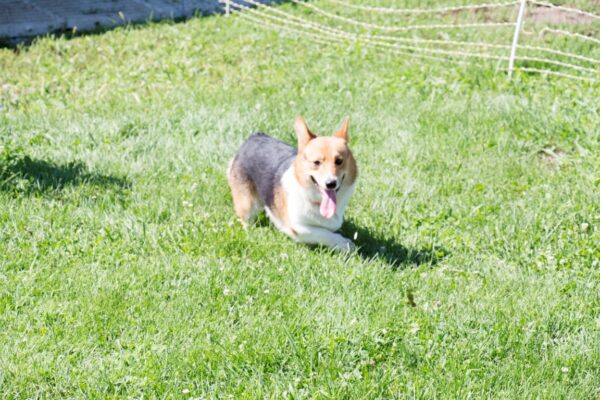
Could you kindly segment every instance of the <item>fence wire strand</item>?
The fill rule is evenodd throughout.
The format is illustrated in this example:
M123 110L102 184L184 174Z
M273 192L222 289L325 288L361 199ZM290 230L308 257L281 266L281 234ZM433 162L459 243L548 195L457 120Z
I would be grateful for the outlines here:
M507 61L508 57L504 55L420 46L419 45L466 47L476 47L503 50L511 49L510 45L497 43L445 40L402 37L378 34L351 32L295 15L255 0L225 0L233 7L232 11L247 21L304 36L322 44L355 42L371 48L382 49L394 54L423 58L466 65L464 61L453 58L475 58L502 61ZM294 3L308 8L325 17L373 30L392 32L414 31L420 29L452 29L515 26L514 22L488 23L410 25L397 27L373 24L342 16L326 11L312 4L299 0L290 0ZM514 6L520 2L490 3L443 7L428 9L407 9L374 7L352 4L342 0L325 0L334 4L364 11L392 13L405 14L443 13L455 11ZM568 62L525 54L515 56L516 60L539 63L570 69L586 74L599 75L600 70ZM600 59L546 47L523 44L518 44L519 49L546 53L594 64L600 66ZM552 75L594 82L599 81L591 76L575 75L559 71L525 66L517 67L521 71ZM547 33L572 37L600 44L598 39L577 33L546 27L539 31L540 35ZM537 6L554 8L595 18L600 18L596 15L585 11L555 5L535 0L526 1Z
M454 56L470 57L497 60L508 60L507 56L502 56L483 53L475 53L451 50L435 49L404 45L397 44L378 41L375 36L364 34L358 35L337 29L324 26L320 24L300 18L276 9L270 9L286 17L284 19L276 16L262 12L247 6L232 1L232 5L246 10L251 13L275 20L281 23L287 23L304 28L316 30L325 35L330 37L332 36L344 39L349 39L355 41L363 41L369 43L375 43L380 46L405 50L413 50L413 51ZM247 3L268 8L271 8L253 0L243 0Z
M547 32L559 35L562 35L575 38L600 44L600 40L592 37L577 33L573 32L571 32L559 29L554 29L545 27L540 31L540 35L542 35Z
M565 73L557 71L527 67L522 67L518 70L525 72L532 72L536 73L553 75L563 77L595 83L593 82L598 82L598 80L591 78L575 75Z
M232 9L231 12L239 15L241 18L249 21L260 27L265 25L278 30L283 30L294 34L298 34L306 36L319 43L322 44L330 45L331 43L338 44L348 43L347 39L345 40L334 37L327 37L326 39L322 36L317 35L307 31L291 28L285 25L274 23L264 19L256 18L250 16L246 13L242 12L242 9ZM395 49L389 49L393 54L404 55L414 57L446 62L450 61L461 65L465 65L467 64L459 60L454 60L442 57L439 57L430 55L418 54L402 51ZM366 46L372 48L380 48L367 41ZM232 1L232 5L236 7L240 5Z
M413 25L401 26L403 27L393 26L379 25L361 21L346 17L326 11L310 3L298 0L290 0L294 3L308 8L323 16L366 28L374 29L389 32L400 32L423 29L453 29L470 28L493 27L514 27L516 23L510 22L500 22L478 23L452 24L435 24Z
M519 4L519 2L515 1L503 3L492 3L468 5L451 6L427 9L409 8L400 8L380 7L366 6L349 3L341 0L326 0L329 2L349 8L363 11L384 13L393 14L423 14L446 13L460 11L466 11L484 9L509 7Z

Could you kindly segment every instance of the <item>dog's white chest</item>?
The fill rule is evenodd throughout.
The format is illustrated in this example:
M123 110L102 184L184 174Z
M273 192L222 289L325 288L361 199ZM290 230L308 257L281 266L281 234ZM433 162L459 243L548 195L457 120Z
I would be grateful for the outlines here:
M305 188L300 185L294 177L292 168L283 175L282 184L286 194L288 216L292 230L296 227L308 227L312 226L324 228L331 231L336 231L342 226L345 210L354 189L354 185L348 186L344 186L339 190L337 198L337 205L335 214L329 219L323 217L320 213L320 205L321 195L317 188Z

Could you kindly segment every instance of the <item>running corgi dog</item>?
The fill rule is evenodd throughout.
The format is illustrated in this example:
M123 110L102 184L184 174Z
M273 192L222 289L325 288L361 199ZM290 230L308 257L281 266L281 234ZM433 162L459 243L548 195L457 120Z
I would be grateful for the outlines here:
M354 249L354 242L334 232L341 228L345 209L354 190L358 172L356 162L348 145L348 117L344 120L342 126L332 137L318 137L310 131L303 117L298 117L295 122L295 129L298 141L298 149L262 133L253 134L243 143L235 157L230 161L227 173L229 185L231 189L235 212L245 228L263 208L270 219L278 229L297 241L310 244L321 244L335 249L348 251Z

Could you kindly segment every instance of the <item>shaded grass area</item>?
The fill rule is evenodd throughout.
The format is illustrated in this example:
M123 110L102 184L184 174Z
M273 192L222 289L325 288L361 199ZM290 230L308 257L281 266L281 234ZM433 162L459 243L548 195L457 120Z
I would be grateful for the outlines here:
M492 63L461 68L393 56L357 46L321 45L247 25L234 18L217 17L123 29L69 40L40 40L20 53L0 50L0 343L0 397L5 398L515 398L597 398L600 357L599 193L600 115L598 86L518 74L510 84ZM292 144L295 115L304 114L312 130L324 134L333 132L345 114L351 116L351 145L360 167L359 183L341 231L360 245L355 253L345 255L290 242L264 219L246 231L235 222L225 176L226 162L249 133L262 130Z
M84 164L80 162L70 162L62 165L49 161L37 159L33 159L26 155L12 154L5 150L3 156L0 160L0 190L8 192L15 192L19 194L41 194L48 191L55 191L60 190L64 187L85 184L97 186L99 190L105 190L109 187L127 188L128 184L126 180L110 176L88 172Z
M425 264L434 266L445 256L447 255L447 251L442 248L428 248L416 249L408 248L401 244L397 239L383 236L374 230L358 226L350 220L345 222L340 232L345 236L353 239L358 248L357 253L367 261L375 259L380 259L386 262L394 269L408 266Z

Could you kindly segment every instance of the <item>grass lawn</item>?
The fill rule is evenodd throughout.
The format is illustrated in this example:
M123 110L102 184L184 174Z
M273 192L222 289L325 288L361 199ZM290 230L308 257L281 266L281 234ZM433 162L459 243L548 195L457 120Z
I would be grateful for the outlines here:
M235 17L215 16L178 23L153 24L71 39L43 39L17 51L0 48L0 398L243 398L598 399L600 393L600 85L520 73L510 83L494 62L463 66L404 57L358 45L322 44L250 25ZM294 243L263 220L245 232L235 220L225 174L227 161L250 132L264 131L293 144L293 118L304 114L312 130L332 134L346 114L351 116L351 144L360 167L359 182L342 231L361 247L348 256ZM282 9L299 14L309 12L289 4Z

